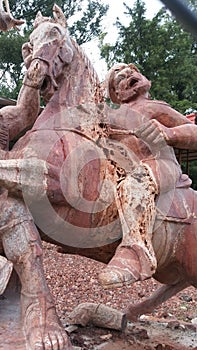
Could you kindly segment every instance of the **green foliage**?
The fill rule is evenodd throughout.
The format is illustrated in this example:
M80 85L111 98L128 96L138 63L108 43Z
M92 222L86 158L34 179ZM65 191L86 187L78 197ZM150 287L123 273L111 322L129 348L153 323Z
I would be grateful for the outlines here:
M191 187L195 190L197 190L197 160L192 160L191 162L190 160L188 166L189 164L188 174L192 181L192 185ZM186 173L187 171L187 165L185 161L184 163L182 163L181 167L183 172Z
M16 31L12 30L2 34L0 34L0 76L1 84L0 95L12 98L16 98L20 89L21 85L22 73L21 75L22 63L21 46L26 40L25 36L20 36Z
M24 19L26 23L22 34L14 30L12 30L6 33L0 33L0 74L1 82L0 95L12 98L17 98L21 85L23 73L21 73L23 66L21 51L22 44L28 40L29 33L32 29L33 22L38 11L42 10L42 15L52 17L52 8L54 4L54 1L48 0L34 0L36 1L28 0L21 0L17 1L10 0L10 5L11 11L14 17ZM71 34L79 44L86 42L101 34L101 22L109 7L104 5L101 2L80 0L59 0L55 2L63 9L65 15L68 19L72 16L77 14L80 19L75 21L69 29Z
M191 161L189 165L189 175L192 180L192 186L196 191L197 189L197 160L193 161Z
M108 6L101 3L101 2L90 0L87 1L83 0L57 0L56 4L61 7L67 19L77 14L80 19L75 22L69 29L72 36L76 39L79 44L86 42L90 40L101 33L101 22L103 17L106 13L108 9ZM55 1L47 0L20 0L17 2L13 0L10 0L11 10L15 17L25 19L26 23L26 28L31 30L33 22L38 11L41 11L43 15L48 17L52 16L52 9Z
M108 6L104 6L97 1L89 1L87 5L87 9L83 13L80 19L76 21L73 26L72 25L69 29L70 34L75 38L79 45L89 41L98 36L101 35L101 22L108 9Z
M141 0L136 0L132 9L125 4L126 13L130 20L129 26L125 26L117 19L116 25L118 29L118 38L114 45L104 43L105 35L101 35L101 57L104 57L109 67L116 62L135 63L141 71L152 83L151 94L152 98L163 100L167 101L171 106L183 113L188 109L197 110L197 44L192 36L188 32L184 31L180 24L162 8L151 20L146 18L146 12L145 3ZM193 0L192 5L197 7L196 1Z

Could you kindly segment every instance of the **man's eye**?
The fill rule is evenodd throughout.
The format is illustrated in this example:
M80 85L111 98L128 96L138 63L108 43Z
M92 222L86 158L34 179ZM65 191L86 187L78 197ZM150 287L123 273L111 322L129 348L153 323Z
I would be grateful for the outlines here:
M125 75L119 75L116 79L117 83L118 83L124 79L125 79Z

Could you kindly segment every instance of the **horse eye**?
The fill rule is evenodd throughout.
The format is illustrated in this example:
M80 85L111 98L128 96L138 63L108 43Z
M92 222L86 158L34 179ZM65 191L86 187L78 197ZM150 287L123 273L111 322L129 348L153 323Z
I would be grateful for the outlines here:
M55 28L52 28L50 32L50 36L58 36L59 34L59 30L58 29L54 27Z

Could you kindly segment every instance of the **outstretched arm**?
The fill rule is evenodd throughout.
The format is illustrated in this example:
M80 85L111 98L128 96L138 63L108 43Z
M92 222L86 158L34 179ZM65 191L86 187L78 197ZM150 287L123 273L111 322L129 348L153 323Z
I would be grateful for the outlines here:
M18 26L19 26L25 22L22 20L18 20L13 18L10 11L9 2L8 0L0 0L0 30L4 31L8 31L9 29L14 28L18 29L17 25ZM4 1L5 5L6 11L4 9L3 3Z

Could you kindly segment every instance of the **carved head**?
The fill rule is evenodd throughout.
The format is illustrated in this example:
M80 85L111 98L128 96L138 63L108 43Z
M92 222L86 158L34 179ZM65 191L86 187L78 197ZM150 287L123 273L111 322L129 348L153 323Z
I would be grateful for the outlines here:
M106 83L108 91L109 96L113 103L119 104L128 102L134 100L138 96L142 95L146 95L150 89L151 83L147 78L140 73L137 67L133 64L128 64L120 63L113 66L110 70L107 77L107 83Z
M37 79L38 85L41 90L41 94L45 97L44 95L48 94L47 100L57 87L56 81L62 73L64 66L70 64L73 58L73 46L67 31L66 24L66 19L61 9L57 5L53 5L53 18L46 17L42 16L41 12L38 12L34 24L34 31L30 34L29 42L24 44L22 49L23 59L28 70L27 73L30 79L34 76L35 78L35 60L37 63Z

